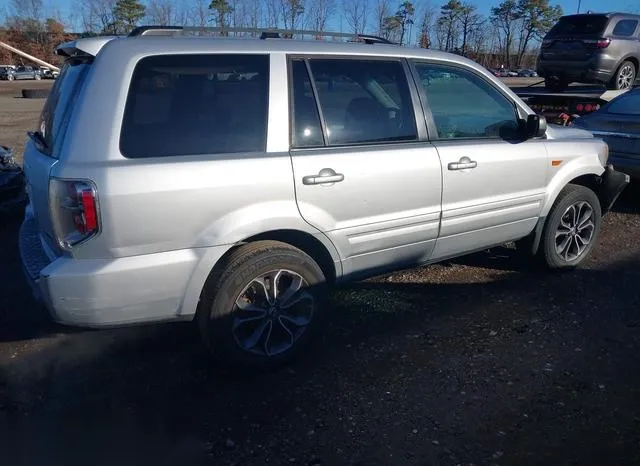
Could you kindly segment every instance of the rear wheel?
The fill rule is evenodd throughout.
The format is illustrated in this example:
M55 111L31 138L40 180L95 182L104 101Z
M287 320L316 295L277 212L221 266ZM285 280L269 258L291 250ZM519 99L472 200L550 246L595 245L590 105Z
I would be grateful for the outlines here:
M575 268L587 259L597 240L600 231L602 219L600 203L597 197L593 191L583 186L569 184L561 192L555 202L546 220L538 253L548 267L552 269L568 269Z
M204 342L214 356L230 367L268 370L276 368L288 362L299 353L311 337L319 321L325 289L325 278L321 269L311 257L288 244L274 241L261 241L240 247L231 254L220 272L211 277L203 293L203 300L197 319Z
M637 72L635 65L629 61L624 61L620 66L616 72L609 85L609 88L615 90L623 90L630 89L633 85L635 81Z

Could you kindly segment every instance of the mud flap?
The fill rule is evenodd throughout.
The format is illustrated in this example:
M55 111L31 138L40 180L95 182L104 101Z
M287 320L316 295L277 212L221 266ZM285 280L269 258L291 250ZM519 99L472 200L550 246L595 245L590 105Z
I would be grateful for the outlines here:
M614 169L613 165L610 164L605 167L605 171L601 176L601 180L599 184L598 195L600 200L602 213L603 215L609 211L620 195L630 182L630 176L626 174L619 172Z

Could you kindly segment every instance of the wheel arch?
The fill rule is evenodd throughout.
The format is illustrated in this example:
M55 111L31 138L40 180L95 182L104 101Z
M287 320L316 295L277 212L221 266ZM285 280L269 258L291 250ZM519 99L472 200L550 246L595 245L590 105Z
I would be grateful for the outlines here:
M278 241L288 244L297 248L309 255L318 265L322 270L328 283L333 283L341 274L341 263L338 257L333 255L322 241L315 236L303 231L291 229L278 229L254 235L238 243L238 246L254 242L267 240Z
M532 249L531 251L534 256L538 252L541 239L547 217L551 209L556 202L562 190L571 184L583 186L593 191L599 199L602 208L602 197L601 190L598 189L602 175L591 172L587 172L575 176L564 183L555 191L553 196L548 200L542 215L540 217L533 232L532 231L533 239L531 243L530 242Z
M190 279L191 296L185 296L180 314L184 316L197 316L199 307L204 293L207 288L225 266L230 255L240 247L259 241L278 241L297 248L307 254L319 265L328 283L333 284L342 274L342 264L337 252L328 239L323 240L307 232L293 229L276 229L253 235L226 247L224 252L210 259L202 260L207 263L205 274L198 274Z

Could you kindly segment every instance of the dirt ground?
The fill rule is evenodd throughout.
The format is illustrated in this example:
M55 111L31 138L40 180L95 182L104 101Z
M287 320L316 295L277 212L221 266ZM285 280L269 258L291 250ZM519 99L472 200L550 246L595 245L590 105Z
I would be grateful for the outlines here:
M66 328L51 323L43 310L34 304L20 270L17 248L18 219L0 221L0 406L0 464L15 465L329 465L640 465L640 200L640 189L631 187L606 219L599 243L587 265L571 273L547 274L519 262L510 248L500 248L437 265L413 269L346 286L332 293L329 324L302 359L284 370L270 374L238 376L227 372L209 360L191 323L95 331ZM37 101L28 102L0 92L0 142L28 129L37 115Z
M38 118L45 100L41 99L25 99L21 97L21 89L29 89L50 88L53 81L42 80L44 81L0 81L0 145L11 147L17 160L21 162L22 154L27 137L26 132L36 128Z

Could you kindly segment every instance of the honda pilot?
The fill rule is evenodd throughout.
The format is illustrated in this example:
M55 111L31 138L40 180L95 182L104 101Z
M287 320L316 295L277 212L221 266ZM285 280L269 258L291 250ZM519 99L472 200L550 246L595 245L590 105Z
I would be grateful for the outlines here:
M570 269L584 262L598 242L603 217L629 180L608 164L608 146L585 130L549 125L485 68L458 55L401 47L364 36L351 43L311 40L190 37L183 28L141 28L126 37L83 38L60 45L56 52L67 61L47 100L39 123L26 145L24 161L29 197L19 243L23 267L35 293L58 322L75 326L109 327L160 321L195 321L207 347L222 360L238 367L271 368L290 360L321 327L326 287L408 267L437 262L516 240L519 250L551 269Z

